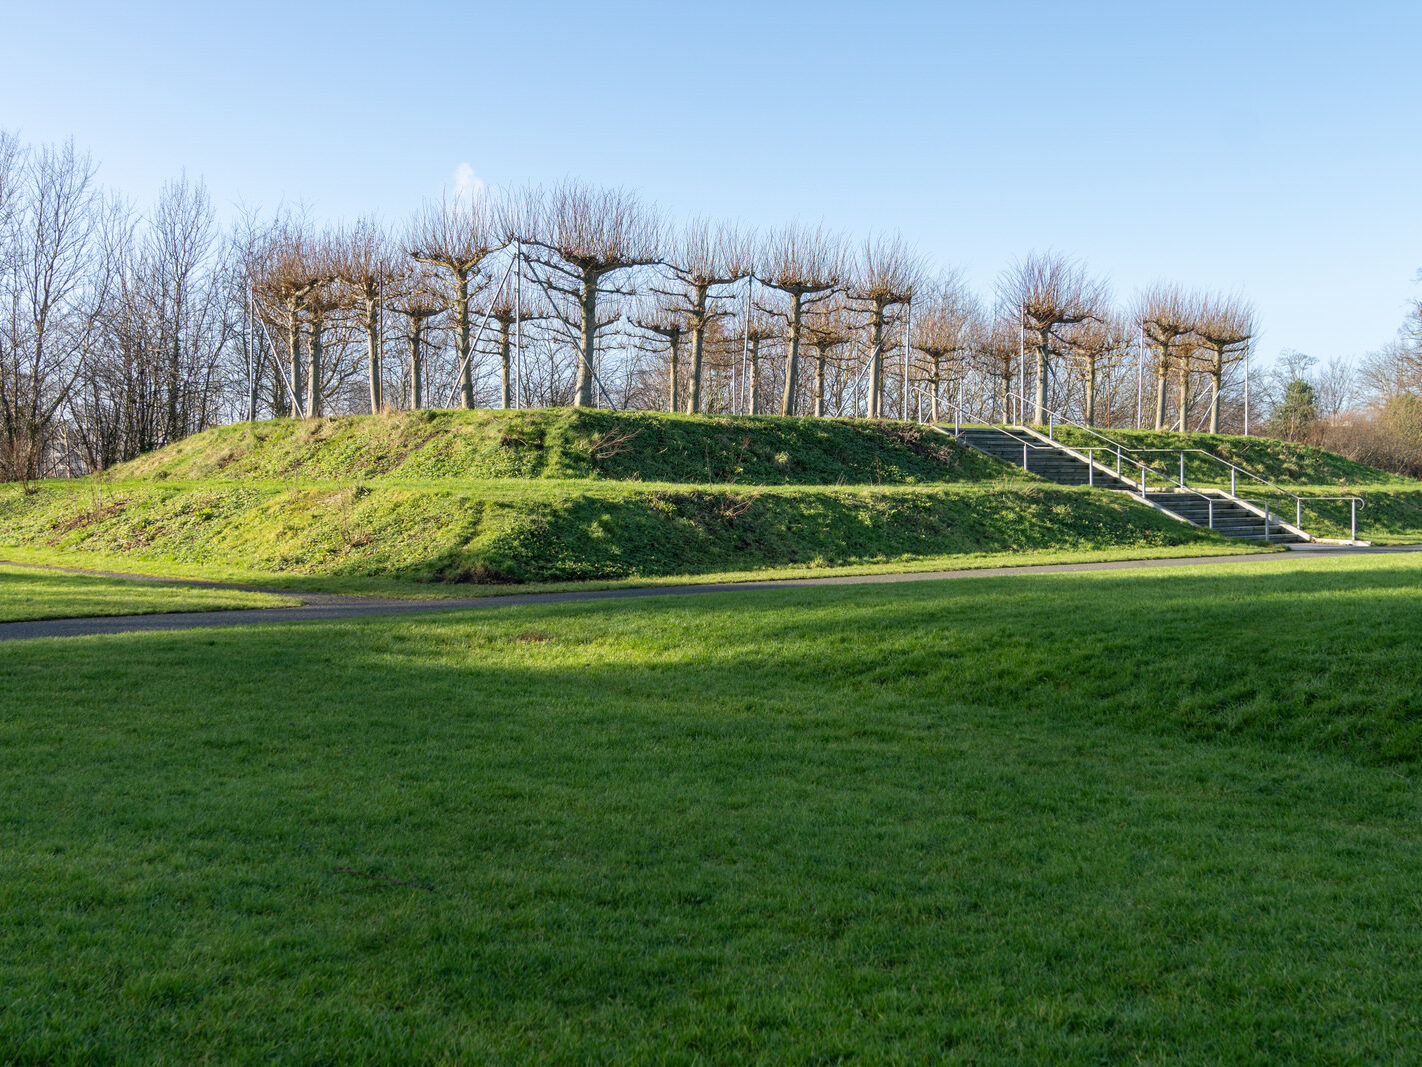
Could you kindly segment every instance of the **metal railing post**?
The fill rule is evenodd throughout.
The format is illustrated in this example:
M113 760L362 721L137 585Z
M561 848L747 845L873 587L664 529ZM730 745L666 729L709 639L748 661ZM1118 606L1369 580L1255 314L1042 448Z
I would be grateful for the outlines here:
M1088 448L1088 486L1094 486L1094 449Z
M1116 453L1116 475L1119 477L1122 471L1122 454L1120 448L1117 446Z
M1184 449L1180 454L1180 484L1182 488L1186 488L1185 455Z
M1350 502L1350 515L1351 533L1350 538L1353 542L1357 540L1357 522L1356 518L1357 504L1357 500L1353 498Z
M1028 462L1028 445L1024 440L1023 445L1023 465L1024 471L1029 471Z
M1209 529L1214 530L1214 502L1213 498L1207 498L1208 510L1208 523Z
M1237 472L1235 468L1231 465L1231 487L1230 491L1232 496L1237 496L1236 480Z
M1266 500L1266 510L1264 528L1264 537L1267 543L1270 538L1271 506L1270 502Z
M1296 498L1296 521L1295 525L1300 528L1302 528L1302 519L1301 514L1302 502L1301 498Z

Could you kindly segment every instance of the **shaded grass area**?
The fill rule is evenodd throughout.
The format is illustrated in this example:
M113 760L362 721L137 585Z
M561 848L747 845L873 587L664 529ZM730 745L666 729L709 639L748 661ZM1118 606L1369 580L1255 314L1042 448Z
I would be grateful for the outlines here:
M393 477L403 480L516 478L521 479L604 479L693 484L795 485L964 483L1013 479L1011 469L918 424L867 420L729 416L716 417L567 408L502 411L434 410L236 424L201 433L116 469L117 476L185 480L218 477L264 479L297 477L322 480Z
M290 598L246 591L157 585L91 575L69 574L0 564L0 622L43 619L281 606L294 603Z
M1419 1054L1414 1008L1420 994L1419 849L1418 558L1258 562L1247 569L1060 575L553 608L330 625L281 627L37 643L0 648L0 905L0 1052L17 1060L265 1059L723 1062L1149 1060L1246 1063L1411 1060Z
M390 483L147 483L121 480L83 485L55 482L27 490L0 487L0 544L123 555L128 558L308 575L456 582L535 582L620 579L729 572L800 565L815 568L919 561L950 556L1021 552L1220 545L1222 540L1104 490L1060 487L1041 482L959 487L789 487L750 489L578 482Z

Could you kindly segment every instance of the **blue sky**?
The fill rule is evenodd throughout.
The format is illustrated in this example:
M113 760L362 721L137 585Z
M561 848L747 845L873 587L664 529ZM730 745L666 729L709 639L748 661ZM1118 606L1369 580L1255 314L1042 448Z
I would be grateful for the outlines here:
M304 201L318 220L375 214L395 224L464 168L491 186L576 177L635 189L673 216L712 215L765 228L797 217L856 235L898 229L933 262L960 267L983 294L1013 257L1048 248L1070 253L1110 280L1121 301L1158 279L1246 293L1260 310L1263 354L1293 347L1322 358L1357 356L1388 341L1422 287L1421 197L1422 5L1394 3L742 3L174 4L7 4L7 62L0 66L0 123L33 143L73 137L102 163L102 178L142 205L179 170L204 177L220 209Z

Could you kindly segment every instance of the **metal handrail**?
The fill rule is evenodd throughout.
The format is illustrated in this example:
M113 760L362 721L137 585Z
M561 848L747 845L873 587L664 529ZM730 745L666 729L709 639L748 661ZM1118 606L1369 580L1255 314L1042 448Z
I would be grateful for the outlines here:
M1043 411L1048 417L1047 447L1061 448L1085 461L1089 474L1088 484L1095 484L1090 472L1099 468L1109 475L1111 471L1095 459L1095 452L1104 446L1086 446L1086 456L1052 436L1057 422L1070 426L1104 442L1106 450L1115 454L1117 461L1115 477L1130 484L1132 480L1122 474L1122 465L1128 463L1141 471L1137 487L1144 499L1149 492L1149 473L1161 474L1173 491L1185 492L1210 501L1210 528L1213 528L1213 496L1188 485L1185 470L1185 453L1197 453L1232 470L1229 493L1221 489L1213 491L1254 511L1265 519L1266 537L1272 521L1311 541L1315 538L1302 528L1302 507L1304 499L1315 501L1346 501L1350 503L1350 540L1357 541L1357 509L1367 503L1362 497L1350 496L1304 498L1248 470L1203 449L1155 449L1133 448L1044 406ZM1238 495L1236 475L1241 474L1295 501L1295 523L1291 524L1277 517L1268 503L1261 509L1257 503ZM1181 455L1180 478L1174 481L1168 473L1157 471L1135 455L1161 452ZM960 427L968 410L950 397L938 397L940 403L946 402L954 413L955 435L961 435ZM1008 390L1003 393L1006 400L1015 400L1024 406L1030 401L1014 391ZM984 421L1019 441L1023 438L1000 424ZM1023 425L1022 430L1040 437L1040 432ZM912 387L926 398L929 394L917 387ZM1024 471L1027 466L1024 440Z
M1231 484L1228 496L1258 510L1257 505L1237 494L1237 475L1241 474L1293 501L1295 505L1295 531L1302 536L1313 539L1302 527L1302 512L1304 500L1350 502L1350 540L1357 541L1357 512L1360 506L1366 508L1366 499L1355 496L1321 497L1311 496L1306 498L1292 492L1245 468L1199 448L1157 449L1133 448L1106 436L1092 427L1081 424L1051 409L1043 407L1043 412L1049 418L1047 440L1054 441L1055 424L1059 422L1106 442L1114 449L1140 454L1164 452L1181 454L1180 479L1173 484L1184 490L1191 489L1186 482L1184 457L1186 453L1197 453L1231 470ZM1008 389L1004 395L1025 406L1029 402L1027 398ZM1144 471L1145 465L1133 460ZM1266 523L1270 517L1265 510Z

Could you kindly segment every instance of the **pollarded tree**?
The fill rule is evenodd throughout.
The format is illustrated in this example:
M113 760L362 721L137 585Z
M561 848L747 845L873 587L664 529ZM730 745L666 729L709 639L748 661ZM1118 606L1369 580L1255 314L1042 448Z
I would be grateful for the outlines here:
M778 318L751 302L739 306L737 316L727 324L726 331L729 337L739 339L745 367L744 387L745 391L745 409L748 414L761 415L762 365L766 345L782 339Z
M1096 426L1098 383L1103 369L1129 351L1134 336L1132 325L1114 314L1098 319L1085 320L1066 334L1066 352L1079 371L1082 389L1082 420L1089 426Z
M989 393L997 393L1002 423L1012 423L1014 386L1021 355L1021 334L1018 308L999 306L992 319L976 336L974 355L982 374L993 385ZM996 406L990 395L985 406L989 412Z
M599 295L610 293L633 295L632 289L611 288L606 283L611 276L627 270L661 262L663 231L656 214L627 190L600 189L571 181L550 189L528 192L509 221L510 230L522 231L525 241L549 254L535 260L564 279L546 284L549 290L575 301L576 312L560 316L570 331L576 330L578 361L573 405L582 407L593 406L598 334L617 317L598 318Z
M1254 313L1252 307L1238 295L1217 295L1207 297L1201 301L1194 331L1203 348L1210 353L1208 369L1211 385L1211 394L1209 414L1209 433L1218 433L1220 422L1220 399L1226 367L1243 357L1255 332Z
M424 407L424 342L430 320L445 310L445 302L436 291L438 281L422 271L401 278L398 292L390 303L391 308L406 319L405 335L408 347L408 360L403 375L405 386L403 400L412 411Z
M1165 425L1169 371L1183 361L1188 375L1188 352L1184 351L1199 321L1198 302L1176 285L1158 284L1144 292L1138 301L1135 318L1144 336L1155 350L1155 376L1156 386L1154 430L1163 430ZM1182 393L1182 412L1188 399ZM1188 389L1188 376L1184 382Z
M787 347L784 385L780 409L782 415L794 414L800 344L806 310L825 299L842 284L845 273L845 256L843 242L819 228L813 230L797 225L791 225L771 235L760 248L755 276L766 286L784 293L789 299L789 308L777 312L787 323L786 337Z
M1052 358L1061 346L1060 329L1102 316L1108 295L1105 283L1088 276L1081 265L1059 254L1049 252L1032 254L1012 267L999 278L998 291L1001 303L1018 311L1022 328L1030 334L1035 366L1034 422L1040 424L1045 420L1048 380L1052 367Z
M287 219L276 225L252 263L253 293L258 302L272 308L272 318L280 318L286 332L288 348L287 382L290 393L290 411L298 416L309 404L306 375L302 360L302 323L306 303L317 290L330 283L332 276L330 263L321 242L313 237L303 223Z
M415 222L405 248L412 258L439 271L445 277L454 324L457 367L456 371L463 408L474 408L474 391L471 362L471 301L482 281L478 269L487 256L503 247L507 242L502 210L484 195L456 196L447 195L437 203L427 203Z
M849 320L846 306L836 301L820 308L806 319L804 326L804 339L814 351L813 412L816 417L824 417L826 413L826 368L832 353L849 343L854 337L853 325Z
M752 270L753 246L751 240L736 229L722 226L713 229L707 220L696 220L685 229L676 242L668 258L667 268L681 285L680 291L663 291L675 301L684 313L692 341L688 386L687 413L694 414L701 410L702 378L707 330L713 322L732 313L717 307L723 288L744 279Z
M372 413L379 412L382 405L381 328L380 313L383 302L408 269L386 231L371 220L360 220L352 230L337 237L336 268L338 276L346 288L350 306L359 313L367 345L367 373L370 408Z
M854 269L854 276L848 287L848 295L854 307L866 315L870 336L868 363L868 418L883 418L885 332L891 308L911 303L924 272L920 258L904 246L901 237L890 238L869 239L862 247ZM905 399L910 383L904 382Z
M521 338L523 325L549 318L549 312L531 290L516 292L508 285L503 285L488 308L488 316L497 326L496 343L500 365L500 387L501 407L506 410L512 407L515 399L512 375L516 336Z
M663 297L654 302L646 311L637 315L633 320L635 326L646 333L659 338L665 343L668 364L667 377L667 411L674 412L678 410L680 395L680 356L682 343L690 328L685 308L679 302Z
M963 378L965 357L973 351L979 340L981 312L959 275L953 274L938 281L919 298L912 324L911 347L923 356L922 377L931 384L930 399L930 418L936 423L939 419L940 394L945 384Z

